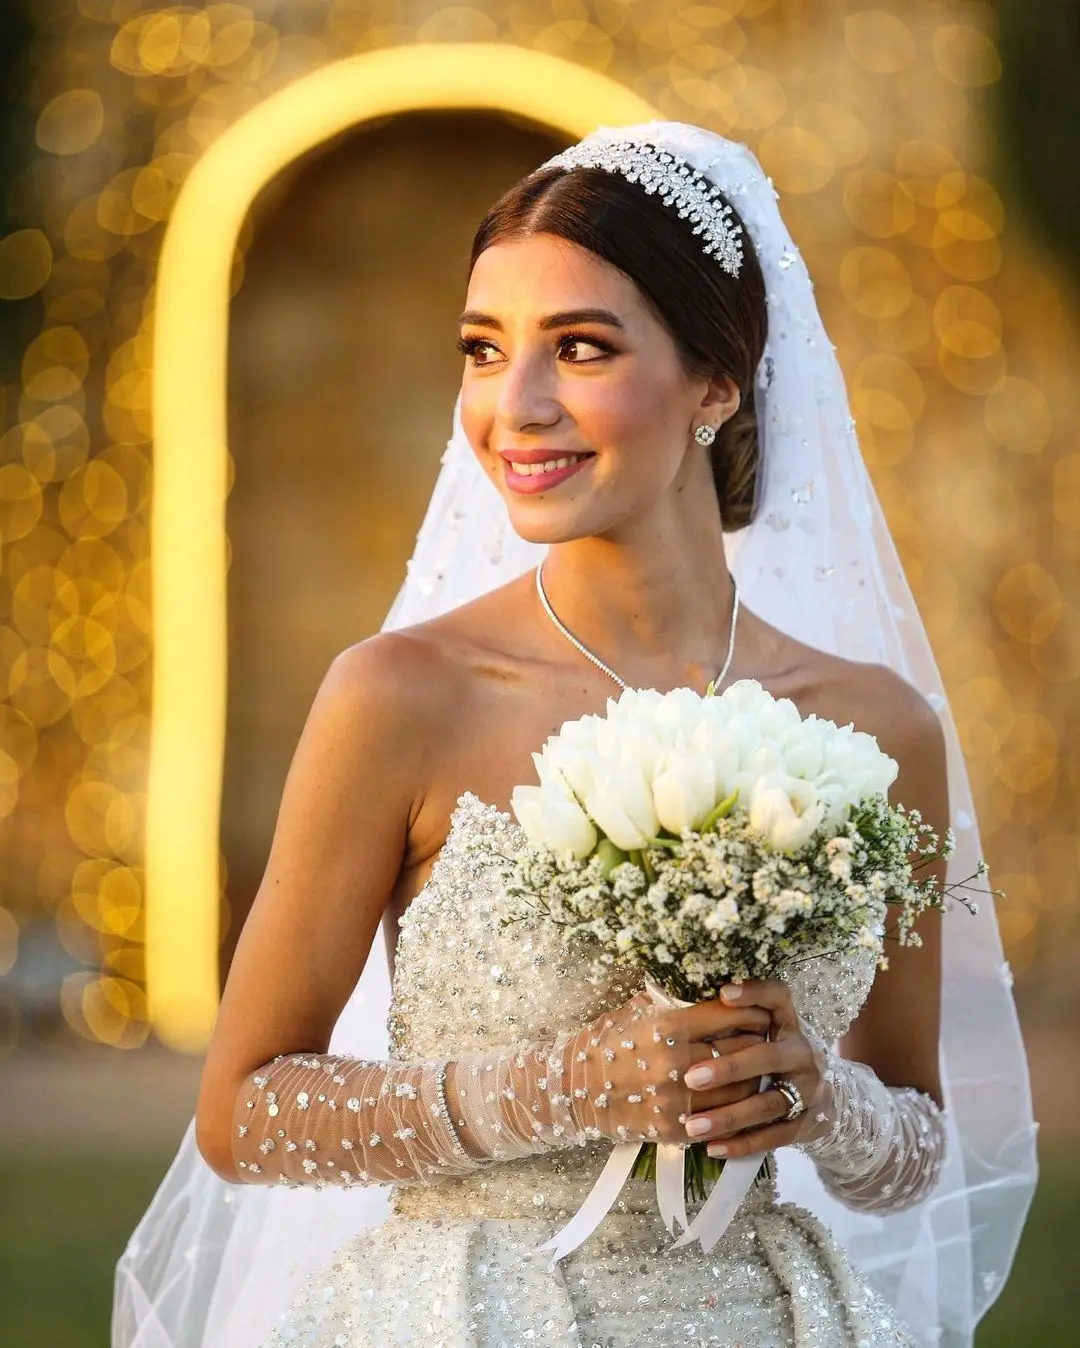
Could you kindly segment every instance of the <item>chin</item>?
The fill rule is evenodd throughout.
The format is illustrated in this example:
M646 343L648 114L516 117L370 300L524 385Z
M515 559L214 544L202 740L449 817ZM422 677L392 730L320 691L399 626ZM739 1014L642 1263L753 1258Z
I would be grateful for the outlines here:
M526 542L541 545L548 545L573 541L580 538L591 536L595 531L578 522L565 518L566 512L558 509L527 511L516 510L512 504L508 504L508 519L515 533Z

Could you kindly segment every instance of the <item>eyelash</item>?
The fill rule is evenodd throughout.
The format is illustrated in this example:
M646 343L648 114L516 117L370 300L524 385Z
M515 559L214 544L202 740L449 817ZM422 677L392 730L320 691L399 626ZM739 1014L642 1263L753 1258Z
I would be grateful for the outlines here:
M607 355L616 354L615 349L599 339L584 333L574 332L567 332L560 338L559 349L568 344L579 343L592 346ZM456 346L459 352L471 359L480 348L495 346L490 340L477 337L463 337L457 339ZM570 362L572 364L586 364L602 358L595 357L590 359Z

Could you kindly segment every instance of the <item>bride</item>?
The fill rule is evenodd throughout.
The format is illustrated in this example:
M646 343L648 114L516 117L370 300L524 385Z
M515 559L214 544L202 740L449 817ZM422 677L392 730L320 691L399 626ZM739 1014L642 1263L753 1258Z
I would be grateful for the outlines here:
M923 917L921 948L896 949L883 975L858 956L827 957L692 1007L657 1010L629 975L596 980L540 926L503 928L500 881L469 844L486 835L513 847L521 834L506 805L545 737L629 687L666 689L751 678L809 712L871 732L901 767L894 797L958 836L950 881L974 874L979 848L964 765L928 644L860 458L841 377L801 258L780 218L771 184L747 149L696 127L662 122L598 130L515 185L487 214L476 235L459 341L465 364L453 435L405 583L381 633L339 654L318 691L288 775L266 873L238 945L206 1063L194 1126L117 1269L113 1348L360 1348L404 1344L451 1348L854 1345L965 1344L1006 1277L1036 1173L1026 1071L992 907ZM649 1184L633 1178L593 1233L556 1260L538 1250L581 1207L616 1140L704 1141L713 1156L770 1158L717 1245L673 1249Z

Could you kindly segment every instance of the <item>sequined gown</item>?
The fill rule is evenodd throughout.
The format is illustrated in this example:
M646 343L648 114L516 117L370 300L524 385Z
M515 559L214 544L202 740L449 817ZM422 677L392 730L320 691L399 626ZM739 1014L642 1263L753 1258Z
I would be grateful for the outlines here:
M611 1151L611 1142L599 1142L517 1160L433 1184L394 1186L388 1221L353 1238L305 1284L263 1347L303 1344L323 1348L524 1348L810 1348L870 1348L915 1342L860 1277L821 1224L804 1209L779 1203L772 1181L758 1180L721 1240L707 1256L697 1245L671 1253L651 1182L631 1179L594 1234L553 1267L548 1253L534 1252L578 1209ZM483 834L513 849L522 836L513 817L466 791L453 809L448 836L427 882L402 917L389 1028L391 1056L401 1060L459 1056L526 1039L545 1040L626 1001L636 986L616 976L599 983L564 950L550 926L498 925L507 903L495 866L469 848ZM861 956L809 962L791 982L797 1008L813 1029L828 1039L844 1032L864 1000L874 976L873 958Z

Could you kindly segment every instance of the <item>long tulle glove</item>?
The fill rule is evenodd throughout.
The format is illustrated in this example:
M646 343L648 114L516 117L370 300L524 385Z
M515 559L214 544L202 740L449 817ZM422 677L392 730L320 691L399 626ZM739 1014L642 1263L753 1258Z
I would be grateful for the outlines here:
M832 1049L825 1048L825 1079L831 1085L831 1104L826 1115L817 1119L828 1128L820 1136L795 1144L814 1161L826 1189L852 1210L879 1212L900 1211L922 1201L936 1185L945 1157L947 1143L943 1112L932 1098L915 1088L886 1086L869 1066L840 1058Z
M550 1043L526 1042L452 1060L370 1062L339 1055L302 1054L277 1057L246 1080L238 1096L231 1147L240 1183L302 1185L436 1182L442 1176L463 1174L516 1157L583 1144L592 1139L644 1140L656 1136L661 1115L686 1112L690 1095L680 1080L689 1062L689 1045L666 1027L663 1035L653 1022L657 1013L648 998L639 996L577 1031L563 1033ZM615 1091L608 1076L617 1054L634 1062L634 1088Z

